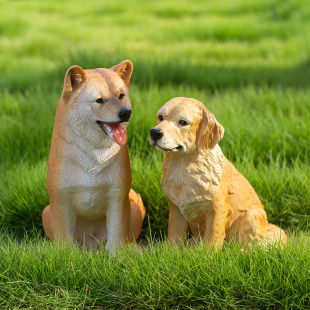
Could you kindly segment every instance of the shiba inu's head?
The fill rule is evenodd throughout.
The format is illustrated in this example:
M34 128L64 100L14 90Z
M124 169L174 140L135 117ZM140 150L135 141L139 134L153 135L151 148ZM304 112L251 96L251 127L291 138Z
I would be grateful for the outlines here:
M207 110L201 102L195 99L182 97L178 97L170 100L160 108L157 114L157 120L156 125L150 132L149 143L154 146L156 150L165 153L190 153L196 150L203 153L211 150L221 139L224 133L224 129L221 124L217 121L212 113Z
M115 142L120 145L126 144L127 136L126 128L131 117L131 103L129 97L129 92L130 80L133 69L133 64L129 60L125 60L114 67L108 69L104 68L85 70L78 66L73 66L68 69L65 76L64 85L62 96L63 102L64 120L72 128L75 133L89 141L92 144L98 146L108 146Z

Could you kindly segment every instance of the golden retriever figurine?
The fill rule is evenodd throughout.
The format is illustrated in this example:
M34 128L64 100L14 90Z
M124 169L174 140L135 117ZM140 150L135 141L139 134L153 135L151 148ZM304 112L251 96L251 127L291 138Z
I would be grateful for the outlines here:
M285 245L287 238L285 232L277 226L268 223L265 210L256 193L244 176L240 174L230 161L226 159L217 143L223 138L224 128L204 106L200 101L189 98L179 97L170 100L158 110L156 127L150 130L149 142L158 151L166 153L163 163L162 185L164 193L168 199L170 207L168 230L168 244L183 241L184 243L189 225L195 239L201 235L203 242L213 246L222 247L224 241L235 237L242 242L249 242L253 240L272 243L280 239Z
M104 68L89 70L84 70L78 66L73 66L68 69L65 76L62 95L57 107L48 163L47 182L47 187L50 198L50 203L43 211L42 217L44 230L49 238L66 243L71 242L80 244L85 243L87 247L98 247L100 243L106 241L106 247L114 253L120 245L137 239L140 233L145 211L140 195L131 190L131 170L128 152L126 128L131 117L131 103L129 97L129 87L133 66L130 60L126 60L109 69Z

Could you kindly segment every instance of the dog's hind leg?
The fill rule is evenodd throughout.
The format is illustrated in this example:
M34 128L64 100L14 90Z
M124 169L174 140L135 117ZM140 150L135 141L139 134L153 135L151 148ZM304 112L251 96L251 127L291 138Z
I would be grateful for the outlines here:
M226 241L230 240L229 239L237 237L240 242L244 242L248 243L254 241L263 244L273 244L281 240L284 245L287 241L287 237L284 231L278 227L272 224L268 223L266 213L263 207L259 206L254 206L246 211L242 212L227 232Z
M285 244L287 240L287 237L284 231L275 225L268 223L266 213L263 207L258 207L254 206L248 211L247 222L249 229L247 232L247 240L254 240L264 245L270 244L274 244L280 241Z
M266 232L267 218L265 210L261 207L253 206L248 210L240 212L238 217L232 224L226 232L226 236L225 240L228 241L232 239L236 239L238 241L242 243L249 243L253 241L260 242L263 240Z

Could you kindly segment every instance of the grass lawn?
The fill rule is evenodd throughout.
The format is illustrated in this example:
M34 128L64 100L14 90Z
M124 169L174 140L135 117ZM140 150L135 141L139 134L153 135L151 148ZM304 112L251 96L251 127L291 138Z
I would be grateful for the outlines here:
M249 308L253 309L278 308L310 308L309 274L310 178L310 28L310 3L300 0L170 1L145 2L140 0L107 2L97 0L80 2L62 1L16 1L0 0L0 223L2 232L0 242L0 308L64 309L69 308L202 308ZM148 145L148 133L155 123L156 112L166 101L177 96L193 97L203 102L225 128L225 135L220 145L225 155L252 184L265 206L270 222L279 225L289 233L289 245L284 249L273 248L266 251L257 247L242 252L239 245L227 246L222 252L208 253L202 247L171 251L162 244L143 254L133 249L126 249L111 261L104 252L88 253L82 250L58 248L43 238L41 214L49 200L45 183L48 156L56 106L61 94L64 75L68 67L75 64L84 68L109 67L125 59L130 59L134 65L130 94L133 107L133 116L128 128L128 140L133 176L133 188L141 194L147 211L142 236L162 236L167 232L168 206L160 185L162 156Z
M207 253L207 249L203 247L188 247L181 250L168 248L163 243L143 253L135 248L126 248L113 259L102 251L88 252L74 248L57 247L49 241L43 241L37 238L31 240L27 239L21 244L12 239L6 240L2 236L0 250L3 254L0 263L0 305L1 309L31 308L36 309L138 309L261 309L297 309L308 308L310 303L309 270L310 251L308 235L301 233L291 236L288 244L282 251L274 247L267 250L257 246L243 249L237 244L225 246L223 251Z

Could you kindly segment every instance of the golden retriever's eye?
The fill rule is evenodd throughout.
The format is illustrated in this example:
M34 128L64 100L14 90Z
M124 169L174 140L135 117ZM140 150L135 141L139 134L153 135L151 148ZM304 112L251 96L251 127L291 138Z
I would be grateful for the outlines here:
M104 100L101 98L99 98L94 102L102 104L104 103Z
M181 126L185 126L189 124L184 120L180 120L179 123Z
M162 121L163 120L163 116L161 115L159 115L158 118L159 121Z
M119 95L119 99L123 99L125 95L126 94L122 93Z

